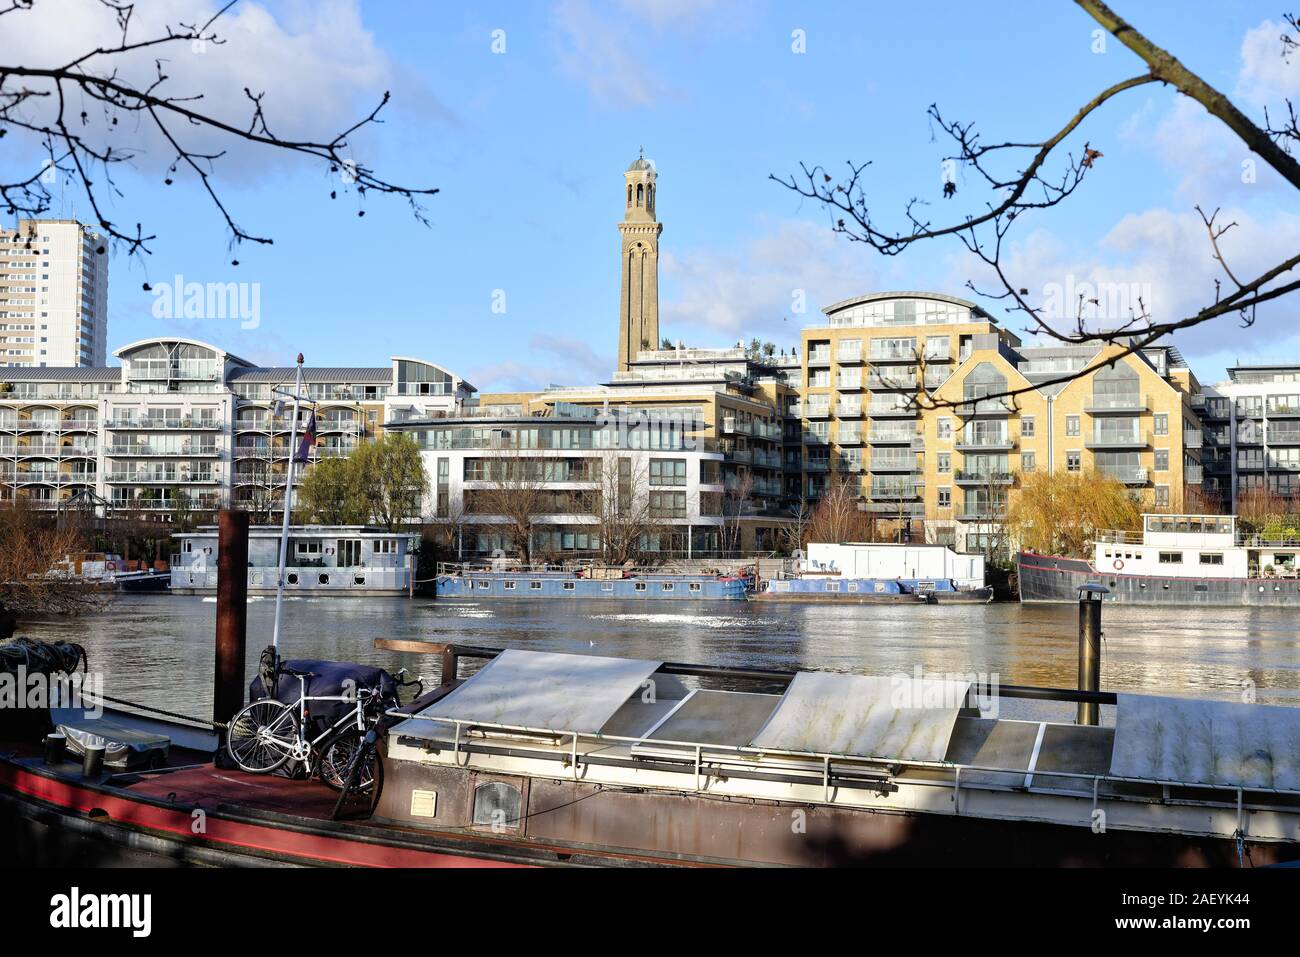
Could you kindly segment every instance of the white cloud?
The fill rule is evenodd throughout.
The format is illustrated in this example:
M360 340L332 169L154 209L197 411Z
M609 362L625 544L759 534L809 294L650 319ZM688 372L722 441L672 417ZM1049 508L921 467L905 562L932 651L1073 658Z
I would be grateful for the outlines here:
M1072 325L1077 291L1101 300L1103 314L1090 323L1091 328L1112 327L1128 318L1127 306L1141 297L1142 304L1157 322L1183 318L1216 301L1214 279L1219 279L1225 292L1235 287L1214 259L1205 228L1197 213L1152 209L1122 217L1094 248L1081 248L1043 230L1030 233L1012 247L1003 264L1013 283L1030 290L1030 301L1040 306L1062 290L1075 290L1060 297L1067 307L1052 322L1055 329ZM1260 216L1236 208L1220 212L1218 224L1237 223L1218 242L1228 264L1238 278L1247 282L1300 249L1300 216L1284 212ZM1174 341L1190 360L1213 356L1230 337L1241 352L1272 350L1280 336L1291 335L1287 298L1260 307L1255 326L1243 331L1234 313L1177 334ZM1015 331L1022 332L1028 318L1012 312L1006 321ZM995 288L986 275L975 284L986 291ZM1206 367L1202 374L1212 381L1222 370ZM969 258L953 268L970 268ZM1002 313L995 305L990 307L999 317Z
M111 73L146 86L156 78L155 58L161 58L168 81L157 91L175 97L203 95L193 106L240 129L248 129L253 110L244 90L265 94L263 107L271 133L283 138L323 140L333 137L372 109L393 80L394 68L363 25L357 0L321 0L315 4L294 3L280 20L259 3L241 3L219 19L213 28L222 42L203 45L180 43L87 61L86 71L102 75ZM44 0L31 10L8 14L0 35L0 62L40 67L61 65L97 47L116 45L121 33L107 7L80 0ZM141 151L136 167L155 168L171 162L175 155L145 117L109 128L95 102L76 98L72 118L85 108L90 131L101 143ZM157 0L134 6L129 39L137 41L178 29L180 24L204 24L220 6L214 0ZM236 150L216 164L219 172L249 174L282 160L277 151L252 147ZM231 146L230 138L174 120L169 124L187 146L204 152ZM53 97L31 107L37 117L52 116Z
M739 247L700 249L661 254L661 273L667 293L661 289L661 325L663 333L699 346L724 345L742 338L769 337L782 347L797 342L800 327L821 322L820 309L841 299L871 291L878 278L870 249L835 235L827 225L804 220L759 222L760 232ZM720 342L699 341L710 332ZM795 311L802 303L805 312Z

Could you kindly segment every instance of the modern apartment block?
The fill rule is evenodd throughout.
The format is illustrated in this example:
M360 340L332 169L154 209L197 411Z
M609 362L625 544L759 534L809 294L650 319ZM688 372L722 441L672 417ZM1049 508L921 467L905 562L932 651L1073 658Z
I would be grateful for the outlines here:
M45 368L103 366L106 362L108 259L102 236L75 220L20 220L16 230L0 230L0 367Z
M208 512L231 503L269 517L282 500L290 450L291 414L285 409L275 416L276 386L293 388L295 368L262 368L212 345L188 339L166 337L138 342L116 350L121 366L81 368L0 368L0 501L22 501L39 509L75 505L118 515L142 515L166 521L183 512ZM418 359L394 357L388 366L368 368L304 368L304 390L316 402L318 442L312 458L346 455L361 441L382 433L385 421L428 415L454 407L474 393L473 386L441 367ZM309 414L302 410L299 432Z
M1205 390L1201 415L1204 422L1206 445L1203 457L1207 490L1215 492L1223 502L1237 501L1243 493L1263 488L1287 497L1300 491L1300 363L1273 365L1238 365L1227 370L1228 379Z

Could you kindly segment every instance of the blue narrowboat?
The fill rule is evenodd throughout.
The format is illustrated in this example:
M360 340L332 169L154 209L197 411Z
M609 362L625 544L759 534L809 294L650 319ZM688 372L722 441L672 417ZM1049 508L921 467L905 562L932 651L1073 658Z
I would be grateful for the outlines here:
M992 598L992 588L965 588L950 579L865 579L810 575L794 579L764 581L752 597L756 600L772 601L841 603L845 604L987 602Z
M440 572L436 579L436 597L440 599L567 599L722 600L744 601L747 597L752 580L743 577L695 574L625 573L620 570L618 575L593 575L589 569L569 570L490 569L476 570L459 568Z

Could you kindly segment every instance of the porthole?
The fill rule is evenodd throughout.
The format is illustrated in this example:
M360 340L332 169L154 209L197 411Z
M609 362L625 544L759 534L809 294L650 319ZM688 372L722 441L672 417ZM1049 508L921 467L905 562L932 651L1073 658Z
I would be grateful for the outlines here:
M365 585L365 577L362 575L355 575L354 578L354 585Z
M291 585L297 585L299 580L297 573L289 573L287 576L287 583Z
M521 794L519 788L505 782L490 782L476 787L474 792L472 821L476 825L483 825L499 828L518 829L521 813Z
M321 585L328 585L330 581L329 575L325 573L318 574L318 583Z

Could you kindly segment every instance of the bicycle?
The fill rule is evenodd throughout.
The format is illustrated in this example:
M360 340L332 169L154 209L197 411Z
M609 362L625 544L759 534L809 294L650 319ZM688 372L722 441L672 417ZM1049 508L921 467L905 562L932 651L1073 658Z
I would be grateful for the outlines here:
M382 700L380 692L364 688L343 695L307 696L307 683L316 673L298 671L280 664L275 673L297 677L301 694L293 705L268 697L252 702L235 715L228 727L227 752L238 767L248 773L267 774L278 770L291 760L301 762L309 778L313 772L313 762L321 781L333 790L342 791L348 783L353 762L361 748L364 737L377 721L388 703ZM308 736L309 702L351 703L353 708L315 737ZM352 787L359 792L371 791L382 778L382 769L377 752L368 748L364 764L358 771Z

